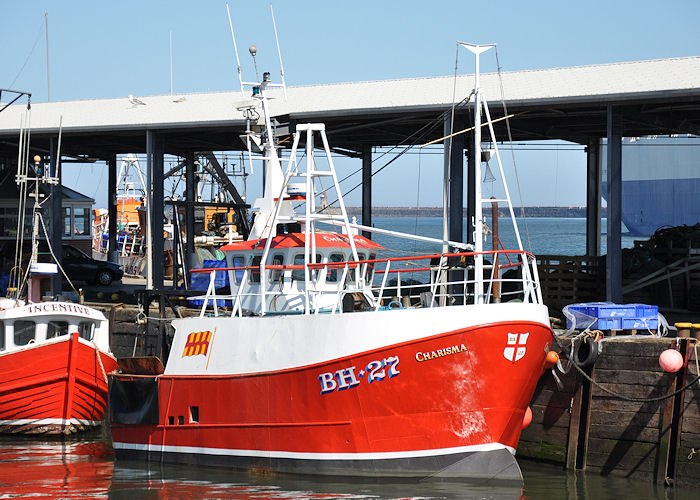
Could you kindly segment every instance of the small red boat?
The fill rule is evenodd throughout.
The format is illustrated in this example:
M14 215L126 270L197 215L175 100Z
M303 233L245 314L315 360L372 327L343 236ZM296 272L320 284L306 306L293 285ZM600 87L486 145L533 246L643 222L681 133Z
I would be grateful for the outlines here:
M118 363L110 351L108 322L102 312L82 304L62 301L46 301L42 294L41 280L58 273L58 263L38 262L39 230L43 229L44 236L48 241L49 237L43 218L40 193L42 184L59 184L59 178L45 175L38 154L34 159L35 163L33 171L24 151L18 162L17 182L20 187L18 237L7 297L0 298L0 433L69 434L101 425L106 409L108 390L108 374L116 369ZM33 209L31 251L25 272L23 257L23 235L24 217L30 182L33 186L34 205ZM19 141L28 140L28 130L23 130ZM51 246L46 245L56 261Z
M0 432L34 434L68 434L99 426L105 414L107 403L107 375L117 368L116 360L109 350L108 333L108 322L102 313L85 305L63 302L46 302L25 304L7 299L1 299L6 308L0 307Z

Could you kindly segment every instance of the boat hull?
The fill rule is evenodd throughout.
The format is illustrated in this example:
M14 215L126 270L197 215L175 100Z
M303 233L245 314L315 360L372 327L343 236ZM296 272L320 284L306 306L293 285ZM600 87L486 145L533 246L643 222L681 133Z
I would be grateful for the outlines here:
M116 369L117 363L113 356L98 350L94 345L83 340L76 334L29 345L21 349L0 355L0 432L26 434L69 434L100 426L105 415L108 393L106 374Z
M262 371L235 374L215 373L166 374L156 377L115 376L110 395L112 437L117 458L144 458L275 472L343 476L461 479L481 481L520 481L520 472L514 457L524 415L542 371L545 355L552 342L552 330L542 321L496 321L441 331L422 337L412 332L419 327L418 314L386 313L396 332L385 335L397 341L364 350L332 356L326 360ZM171 354L179 360L210 355L213 366L216 342L223 334L220 328L206 351L195 354L186 344L181 353L176 341ZM255 358L275 358L275 353L266 354L262 347L243 351ZM427 309L419 315L438 322L442 311ZM357 329L356 337L381 337L381 332ZM191 328L194 332L203 324L194 320ZM291 343L287 359L295 359ZM357 345L372 345L371 341L358 341ZM324 335L333 339L332 327ZM242 360L241 366L253 366Z

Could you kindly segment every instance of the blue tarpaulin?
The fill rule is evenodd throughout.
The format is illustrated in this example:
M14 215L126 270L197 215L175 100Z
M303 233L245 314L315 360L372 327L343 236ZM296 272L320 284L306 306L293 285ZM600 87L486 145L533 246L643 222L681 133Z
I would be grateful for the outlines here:
M191 290L198 290L205 291L208 289L210 281L210 273L201 273L191 273L191 281L190 285ZM229 286L229 280L228 271L218 271L215 276L215 289L218 290ZM227 267L226 259L222 260L204 260L201 269L214 269ZM217 299L217 306L224 306L231 305L231 301L227 300ZM191 304L196 305L203 305L203 299L189 299ZM229 293L227 289L226 293Z

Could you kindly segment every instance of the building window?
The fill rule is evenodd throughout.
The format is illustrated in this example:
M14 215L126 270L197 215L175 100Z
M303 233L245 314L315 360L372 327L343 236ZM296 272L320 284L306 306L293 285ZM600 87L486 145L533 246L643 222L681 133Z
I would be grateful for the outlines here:
M74 213L74 223L73 227L75 236L90 236L90 210L86 207L74 207L73 211Z
M63 207L62 211L63 213L63 236L71 236L71 207Z
M18 210L15 208L11 208L0 208L0 236L7 237L16 237L17 227L17 216Z

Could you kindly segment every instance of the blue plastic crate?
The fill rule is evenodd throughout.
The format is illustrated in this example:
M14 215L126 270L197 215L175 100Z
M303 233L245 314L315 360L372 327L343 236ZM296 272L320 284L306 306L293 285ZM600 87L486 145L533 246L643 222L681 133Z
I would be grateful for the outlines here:
M622 329L623 318L599 318L591 325L590 329L607 330L617 330Z
M604 302L602 303L589 303L588 305L587 314L592 317L601 318L628 318L635 317L636 308L634 304L617 304Z
M604 330L637 329L647 329L652 330L658 328L658 306L642 304L616 304L608 302L593 302L568 305L568 310L573 314L577 330L586 328ZM567 329L574 325L571 319L567 317Z
M622 320L622 329L654 330L658 329L658 316L654 318L631 318Z

